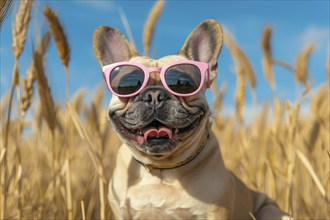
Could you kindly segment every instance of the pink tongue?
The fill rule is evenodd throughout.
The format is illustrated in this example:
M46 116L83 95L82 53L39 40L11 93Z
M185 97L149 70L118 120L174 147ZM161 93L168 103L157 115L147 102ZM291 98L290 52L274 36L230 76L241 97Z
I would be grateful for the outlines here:
M163 127L158 130L154 128L150 129L149 128L146 132L145 130L144 137L145 141L146 139L151 137L156 138L161 137L165 137L167 136L170 140L172 137L172 131L170 129Z
M141 144L146 140L149 138L154 138L165 137L169 137L167 138L172 139L172 131L169 129L164 127L160 127L158 131L156 128L152 128L145 131L144 132L144 137L138 136L137 140L139 144Z

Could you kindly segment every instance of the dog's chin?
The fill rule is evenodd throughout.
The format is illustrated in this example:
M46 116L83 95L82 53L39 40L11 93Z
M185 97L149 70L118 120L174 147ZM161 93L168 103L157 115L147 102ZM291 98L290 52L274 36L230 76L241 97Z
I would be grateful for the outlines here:
M148 124L137 128L131 129L123 125L118 119L112 118L111 119L116 129L124 140L128 145L135 148L142 153L147 155L157 160L160 160L166 158L171 155L177 150L180 143L183 140L192 133L198 126L201 120L202 116L198 116L188 125L184 127L179 128L175 126L167 125L155 119Z

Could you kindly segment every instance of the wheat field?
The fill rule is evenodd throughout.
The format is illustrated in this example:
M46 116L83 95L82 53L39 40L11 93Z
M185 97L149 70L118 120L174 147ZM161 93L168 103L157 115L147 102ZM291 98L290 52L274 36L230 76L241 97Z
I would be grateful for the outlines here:
M1 119L0 178L1 182L0 195L0 219L111 219L112 215L107 199L107 187L112 172L114 157L120 142L107 120L106 108L102 105L105 91L100 88L95 91L92 101L85 101L85 92L84 87L70 98L68 81L63 82L66 86L66 105L62 105L55 100L51 93L52 84L47 80L46 63L47 47L52 39L56 44L58 55L63 65L63 71L68 78L68 68L70 60L70 47L61 20L50 7L44 8L44 19L49 23L49 31L45 33L35 46L30 66L26 72L20 72L18 62L26 44L26 38L32 18L33 1L22 1L15 16L12 29L13 35L13 52L16 60L13 68L11 90L1 97L0 115ZM221 144L221 149L226 165L252 189L264 192L277 201L280 207L298 219L330 219L330 213L330 136L330 61L328 57L326 73L328 78L317 90L312 90L309 81L308 59L313 50L313 45L307 45L297 58L295 64L290 64L272 57L272 46L270 42L272 27L266 27L261 35L263 73L274 91L273 99L259 105L263 106L261 111L246 123L245 103L248 84L253 90L257 86L254 71L246 54L232 38L229 33L225 33L224 42L230 53L235 64L237 76L237 85L235 97L236 111L231 115L223 116L223 98L227 88L213 84L213 129ZM274 65L289 69L295 76L297 83L305 87L305 92L294 102L280 100L276 95L276 86L274 80ZM154 28L164 5L160 0L152 10L145 26L144 34L145 53L149 51ZM13 1L1 1L1 23L4 19ZM301 113L301 101L304 97L310 99L308 113ZM32 112L31 105L35 107Z

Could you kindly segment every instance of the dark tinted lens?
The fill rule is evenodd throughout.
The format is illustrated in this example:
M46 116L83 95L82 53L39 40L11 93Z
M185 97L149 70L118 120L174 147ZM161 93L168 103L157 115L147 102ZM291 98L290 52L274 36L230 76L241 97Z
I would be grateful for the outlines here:
M181 94L189 94L194 92L199 88L201 81L201 74L198 67L195 66L190 64L180 64L172 67L167 70L165 74L165 80L170 89L174 92Z
M112 70L110 74L110 84L113 90L117 93L122 95L126 95L131 94L137 91L142 85L144 81L144 77L145 77L143 70L139 68L134 66L125 65L123 66L119 66Z

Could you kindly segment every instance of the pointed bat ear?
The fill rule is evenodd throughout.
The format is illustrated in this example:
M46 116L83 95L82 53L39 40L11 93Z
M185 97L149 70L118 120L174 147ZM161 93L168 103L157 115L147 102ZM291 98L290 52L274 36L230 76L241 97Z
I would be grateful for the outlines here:
M222 46L223 38L223 34L221 26L217 21L211 20L206 20L197 26L191 33L188 37L185 43L178 54L186 57L191 60L199 61L204 62L209 64L210 78L211 82L216 78L217 74L217 62Z
M102 66L110 64L117 62L126 61L130 60L131 57L139 55L138 54L135 49L131 46L127 40L124 35L117 30L110 27L105 26L101 26L96 29L93 36L93 40L94 52L97 59Z

